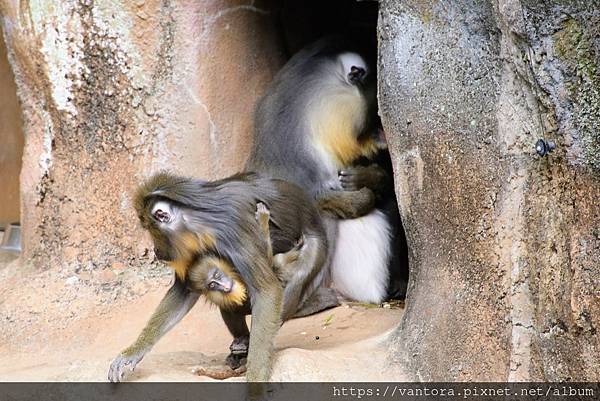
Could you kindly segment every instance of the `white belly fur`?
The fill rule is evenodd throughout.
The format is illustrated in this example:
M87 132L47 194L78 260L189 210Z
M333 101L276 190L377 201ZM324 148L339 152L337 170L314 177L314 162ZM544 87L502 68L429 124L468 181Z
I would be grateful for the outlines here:
M331 269L333 286L345 297L358 302L380 303L385 300L389 276L388 267L391 255L391 226L385 215L378 209L365 216L357 219L347 220L341 220L338 225L338 232L334 255Z

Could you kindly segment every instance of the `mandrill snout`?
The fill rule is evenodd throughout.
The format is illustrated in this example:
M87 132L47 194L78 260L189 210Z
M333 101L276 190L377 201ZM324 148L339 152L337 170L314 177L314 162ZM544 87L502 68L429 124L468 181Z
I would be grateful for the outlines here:
M165 262L172 261L173 259L170 254L170 253L163 250L157 247L155 247L154 250L155 255L158 260L165 261Z

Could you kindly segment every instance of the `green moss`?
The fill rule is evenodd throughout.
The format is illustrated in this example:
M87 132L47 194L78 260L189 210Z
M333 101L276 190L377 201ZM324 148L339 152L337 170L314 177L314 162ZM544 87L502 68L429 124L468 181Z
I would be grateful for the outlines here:
M563 24L563 28L554 35L555 46L562 63L567 67L567 85L574 103L574 114L575 122L581 136L584 148L585 161L593 168L600 171L600 78L598 74L598 58L590 39L590 34L574 19L569 19Z

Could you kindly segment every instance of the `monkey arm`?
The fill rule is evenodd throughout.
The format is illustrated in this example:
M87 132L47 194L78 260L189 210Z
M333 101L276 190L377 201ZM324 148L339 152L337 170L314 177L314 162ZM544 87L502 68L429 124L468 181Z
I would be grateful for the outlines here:
M319 193L316 198L317 208L328 215L334 218L345 219L352 219L364 216L372 211L375 205L375 194L368 188L364 187L359 190L353 191L327 190Z
M199 294L189 291L181 280L175 277L175 282L165 295L155 311L135 342L130 346L121 352L112 362L108 374L108 379L112 382L118 382L122 380L126 372L126 367L132 372L148 351L155 345L157 341L180 321L188 312L193 306L199 298Z
M308 292L307 287L308 283L312 282L326 261L327 255L327 250L322 237L314 235L306 235L301 249L296 260L282 267L282 274L286 279L283 297L283 311L282 315L283 321L291 319L302 306Z

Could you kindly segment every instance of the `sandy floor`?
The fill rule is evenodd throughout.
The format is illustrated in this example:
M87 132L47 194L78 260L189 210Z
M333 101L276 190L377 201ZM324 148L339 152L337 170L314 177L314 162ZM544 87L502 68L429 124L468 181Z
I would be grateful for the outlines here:
M27 270L15 262L9 263L0 257L0 381L105 381L108 367L114 355L133 341L168 287L169 277L159 277L150 284L129 286L130 292L122 292L123 282L131 282L132 277L101 283L105 273L91 274L88 280L75 281L67 274ZM273 380L402 380L402 374L389 372L386 363L385 337L400 321L404 309L393 305L387 308L348 304L310 317L293 320L284 324L276 340L278 355ZM139 365L129 380L150 381L178 381L211 380L191 373L195 365L208 367L221 365L227 354L231 339L216 309L201 300L186 318L160 341Z

